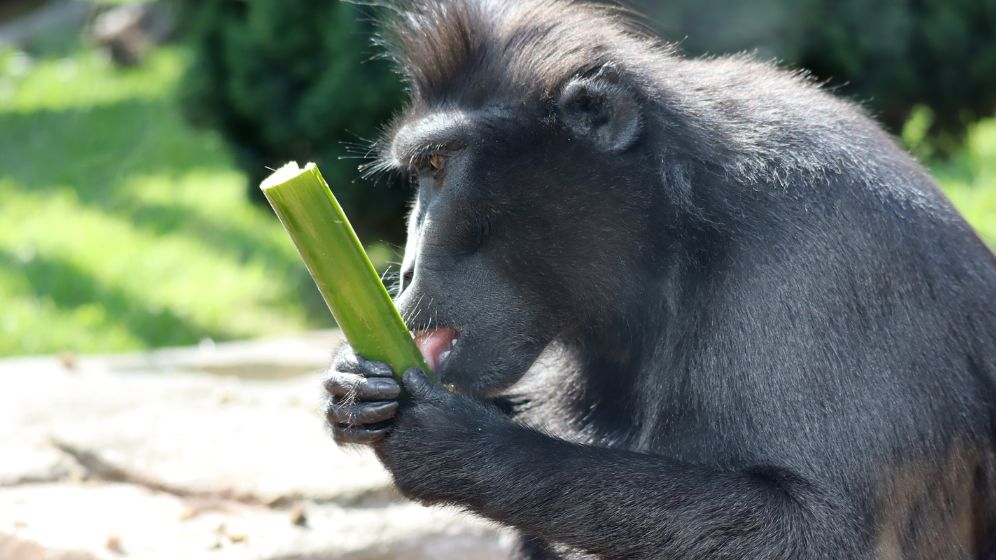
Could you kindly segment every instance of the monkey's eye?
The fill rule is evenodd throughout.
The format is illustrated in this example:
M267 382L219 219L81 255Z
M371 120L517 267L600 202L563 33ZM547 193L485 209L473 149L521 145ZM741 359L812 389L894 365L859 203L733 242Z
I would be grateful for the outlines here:
M414 158L411 163L411 170L418 175L431 175L438 179L442 176L445 171L449 153L442 151L434 151L425 153Z
M445 165L446 156L442 153L436 152L430 155L428 159L428 164L431 169L436 172L442 171Z

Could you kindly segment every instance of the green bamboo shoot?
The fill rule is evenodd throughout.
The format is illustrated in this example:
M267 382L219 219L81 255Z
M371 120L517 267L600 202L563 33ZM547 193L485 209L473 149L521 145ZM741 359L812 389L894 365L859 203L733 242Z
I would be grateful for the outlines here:
M432 375L416 345L339 204L315 164L309 163L303 168L292 162L277 170L260 185L262 191L293 241L321 294L347 339L357 353L371 360L387 363L393 370L398 380L405 369L417 367Z

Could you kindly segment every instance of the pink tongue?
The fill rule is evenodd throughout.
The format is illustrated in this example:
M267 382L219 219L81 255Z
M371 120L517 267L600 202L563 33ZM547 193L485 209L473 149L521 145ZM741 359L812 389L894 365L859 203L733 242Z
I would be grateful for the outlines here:
M440 329L434 329L418 331L415 334L415 343L423 356L428 366L433 370L436 371L440 362L440 357L442 353L451 348L452 341L458 338L458 330L451 328L442 328Z

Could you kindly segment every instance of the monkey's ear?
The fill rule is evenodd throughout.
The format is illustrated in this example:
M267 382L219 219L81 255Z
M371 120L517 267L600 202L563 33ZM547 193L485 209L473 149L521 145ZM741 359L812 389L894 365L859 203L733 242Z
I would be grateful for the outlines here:
M562 90L558 102L558 109L563 120L576 134L589 137L604 150L616 152L623 151L632 145L638 137L641 130L641 112L639 104L634 94L620 83L616 69L610 65L604 65L594 75L577 77L570 80Z

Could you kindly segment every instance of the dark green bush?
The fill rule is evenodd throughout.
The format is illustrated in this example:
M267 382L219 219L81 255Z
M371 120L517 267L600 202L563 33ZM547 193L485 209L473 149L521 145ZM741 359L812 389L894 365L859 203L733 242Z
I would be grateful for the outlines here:
M268 171L289 159L318 161L360 232L396 240L403 235L400 218L408 192L384 181L377 185L357 180L356 160L338 160L348 153L346 144L372 137L399 102L401 87L385 61L370 60L376 52L369 42L372 24L357 6L340 1L271 0L173 0L180 4L180 22L193 48L193 59L184 84L185 113L195 122L220 131L249 177L249 192L257 198L256 184ZM803 66L845 95L862 102L896 133L918 105L930 108L925 140L942 149L955 144L967 123L996 111L996 0L670 0L631 0L657 23L665 38L678 42L691 54L757 50L760 57L777 58L788 66Z
M384 60L371 60L376 51L370 44L371 23L358 7L344 2L292 0L178 0L183 37L192 47L192 59L181 88L184 112L193 123L218 130L249 177L248 191L254 200L262 200L256 185L269 171L292 159L317 161L360 232L396 240L402 235L400 219L408 192L384 180L376 185L357 179L360 160L338 158L354 155L355 146L376 135L376 126L389 118L402 96L400 82Z
M798 62L816 74L843 85L843 91L867 102L885 123L897 130L918 104L930 107L934 116L932 133L942 144L948 143L970 123L996 111L996 0L916 0L870 3L866 0L807 0L801 3L807 30L800 38L795 57Z
M680 42L684 50L693 54L757 50L760 57L776 58L789 66L807 68L819 79L837 87L837 92L862 102L896 133L918 105L929 107L934 117L929 133L937 140L950 144L970 122L996 112L996 0L674 0L667 2L636 0L639 8L648 13L667 39Z

